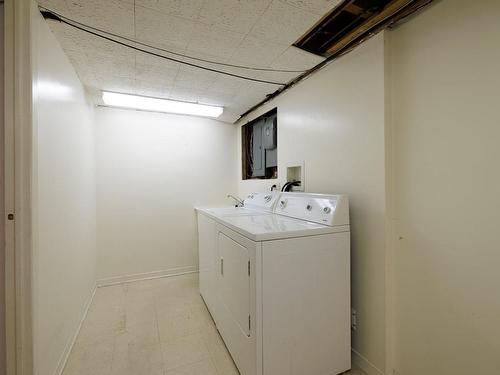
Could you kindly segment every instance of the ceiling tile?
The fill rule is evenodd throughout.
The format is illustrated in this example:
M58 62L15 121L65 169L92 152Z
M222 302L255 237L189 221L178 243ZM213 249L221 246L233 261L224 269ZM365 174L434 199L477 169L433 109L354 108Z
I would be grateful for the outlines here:
M138 95L154 97L161 98L167 98L170 94L172 87L171 85L163 84L160 82L153 82L135 81L135 94Z
M66 0L70 13L71 18L88 25L131 38L134 34L134 8L132 3L116 0L108 0L104 1L96 0Z
M306 32L321 16L323 9L327 10L339 0L189 0L38 0L42 4L81 22L175 52L218 62L257 67L297 70L309 68L323 59L289 46ZM223 121L234 121L244 112L281 86L247 81L218 73L203 70L143 53L96 37L62 24L48 21L50 26L76 70L81 80L94 94L100 104L100 91L104 90L220 105L224 107L224 114L219 118ZM237 68L199 61L162 52L165 56L239 75L284 83L295 77L297 73L267 72Z
M198 102L201 96L202 96L202 92L201 91L190 88L183 87L177 86L173 86L171 90L170 94L168 98L174 100L184 101L191 102Z
M232 123L236 122L238 120L240 116L240 112L239 111L235 111L230 108L224 108L224 111L222 115L217 118L217 120L225 122Z
M202 102L206 104L222 106L226 105L231 102L231 101L234 96L234 94L228 91L226 92L218 92L209 90L200 95L200 102Z
M237 92L245 88L247 85L246 81L236 78L228 76L221 75L219 74L215 81L214 81L210 87L210 90L216 92L230 92L231 94L235 91Z
M63 15L68 16L70 15L69 10L65 1L66 0L40 0L39 3L42 6L48 9L56 12Z
M133 76L134 72L135 58L135 52L123 47L116 48L116 46L111 46L108 48L102 48L93 46L95 48L87 48L85 51L85 61L89 68L96 71L96 72L111 71L112 75L125 77L129 76Z
M272 0L255 0L251 1L231 0L211 0L205 2L200 12L198 20L210 26L217 26L232 31L242 33L248 33L252 27L267 8Z
M264 81L275 82L272 84L268 84L256 82L255 84L263 86L264 85L269 87L269 90L273 91L288 83L292 79L296 77L299 73L281 72L260 72L254 77Z
M177 52L183 52L187 46L196 28L196 24L194 22L180 18L166 15L147 8L140 7L136 7L136 36L138 40L150 43L156 46L163 47L167 49L173 49Z
M263 39L259 39L252 36L247 36L235 50L230 61L248 66L261 67L268 67L271 63L273 61L288 48L288 45L279 44Z
M165 59L138 51L135 54L135 58L136 64L141 64L146 65L153 66L159 70L165 69L168 70L178 70L180 64L176 62L169 61Z
M276 43L281 44L291 45L321 18L318 14L310 13L284 3L278 0L274 0L269 7L253 28L249 35L257 38L262 39Z
M244 34L238 33L204 25L198 25L187 48L187 52L192 54L196 52L208 54L218 57L229 58L244 38Z
M135 0L136 6L149 8L156 11L163 13L170 16L174 16L193 20L197 19L201 8L203 4L204 0L188 0L190 1L182 0Z
M101 91L101 90L117 92L126 93L130 93L135 94L135 80L131 78L115 77L108 74L102 75L96 75L95 79L98 83L86 84L90 87Z
M167 68L165 67L159 67L155 65L152 65L137 63L135 67L135 73L134 77L137 81L142 82L149 83L160 83L163 85L167 85L172 86L178 72L178 67Z
M83 60L85 65L90 66L97 64L99 65L99 69L90 70L101 76L105 75L109 75L117 77L130 78L135 78L135 71L133 61L129 61L123 60L120 61L111 59L105 57L107 56L96 53L85 56L87 57ZM80 70L87 71L83 66Z
M341 0L279 0L289 5L291 5L302 10L322 15L329 11L343 1Z
M284 51L279 57L275 59L271 65L272 67L277 69L302 70L307 70L322 62L326 58L305 51L293 46L291 46Z
M248 83L246 88L238 93L234 98L234 102L244 104L248 103L248 108L260 101L264 99L266 95L271 94L276 91L279 87L271 85L259 83L255 83L251 82L253 83Z
M215 80L217 79L218 73L209 72L203 71L199 69L187 66L181 66L174 82L175 86L179 86L187 89L188 88L193 90L200 91L205 90L212 85Z
M85 51L80 44L80 38L82 33L79 31L70 27L59 22L49 22L48 24L50 28L63 48L66 53L70 57L74 54L80 53L84 53Z
M153 56L147 55L143 53L137 52L135 60L135 79L140 82L141 81L149 83L156 82L172 86L181 64L172 62Z
M233 68L221 64L225 64L229 62L227 58L222 57L213 55L209 53L205 53L197 51L187 50L183 53L186 57L176 56L171 56L180 60L185 61L185 62L218 70L222 70L232 72Z

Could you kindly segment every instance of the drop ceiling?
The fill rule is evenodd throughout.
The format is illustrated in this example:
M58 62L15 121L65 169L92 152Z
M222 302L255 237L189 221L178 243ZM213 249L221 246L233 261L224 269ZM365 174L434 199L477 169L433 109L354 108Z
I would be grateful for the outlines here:
M221 62L249 66L288 70L307 70L325 59L292 46L295 42L329 11L338 4L339 0L114 0L39 0L40 5L85 24L178 53ZM281 86L247 81L169 61L124 47L88 34L59 22L49 21L50 27L74 66L83 84L87 86L98 104L100 90L104 90L224 106L224 114L219 118L223 121L234 122L244 112ZM300 73L250 71L204 63L204 66L259 79L286 83Z

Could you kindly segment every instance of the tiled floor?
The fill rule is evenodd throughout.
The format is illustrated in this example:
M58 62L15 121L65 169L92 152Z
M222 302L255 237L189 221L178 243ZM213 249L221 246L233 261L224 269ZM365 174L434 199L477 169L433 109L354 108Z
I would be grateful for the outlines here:
M219 335L209 314L198 292L198 274L191 274L182 276L170 277L99 288L62 375L234 375L239 374ZM350 375L360 375L363 373L353 370Z

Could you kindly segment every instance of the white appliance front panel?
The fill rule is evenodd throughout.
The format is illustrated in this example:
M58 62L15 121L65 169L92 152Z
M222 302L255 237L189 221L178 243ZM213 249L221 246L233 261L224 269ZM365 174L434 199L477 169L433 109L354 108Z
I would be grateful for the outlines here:
M349 370L351 365L350 348L350 233L338 233L325 235L264 242L262 251L263 279L262 299L263 365L263 375L314 375L337 374Z
M276 191L268 192L255 192L250 194L245 198L244 202L244 206L247 208L270 212L272 211L278 198L280 193Z
M253 197L256 205L244 208L225 207L212 209L197 209L199 217L207 215L206 220L199 218L200 258L200 290L206 301L215 319L217 327L237 366L241 375L320 375L341 373L350 369L350 250L349 213L347 197L297 193L275 194L270 200L263 193ZM265 200L273 209L262 209ZM214 257L215 262L210 262L209 257Z
M349 208L347 195L330 195L302 193L291 193L281 193L274 210L276 214L330 226L349 225Z
M229 207L225 207L207 208L199 209L212 216L220 217L233 216L239 216L254 215L262 212L256 210L245 207L239 207L231 206ZM266 212L264 213L271 214L270 212Z
M216 262L217 260L217 237L216 222L210 218L204 215L198 215L198 228L199 250L199 284L200 292L210 312L215 319L216 298L217 266Z
M217 225L218 268L217 283L217 327L237 366L241 375L261 375L261 367L259 371L257 366L256 303L256 294L257 290L255 273L257 257L261 249L261 243L254 242L221 225ZM250 274L248 268L250 263Z
M274 214L257 214L250 215L227 217L222 217L216 218L220 223L227 226L254 241L264 241L276 239L288 238L330 233L349 230L349 226L339 226L333 227L320 224Z
M236 324L244 335L249 336L250 332L249 322L250 310L249 306L250 302L250 279L247 271L249 259L248 249L244 245L240 244L221 232L218 232L218 246L220 262L219 269L220 269L218 287L219 298L223 308L227 309Z

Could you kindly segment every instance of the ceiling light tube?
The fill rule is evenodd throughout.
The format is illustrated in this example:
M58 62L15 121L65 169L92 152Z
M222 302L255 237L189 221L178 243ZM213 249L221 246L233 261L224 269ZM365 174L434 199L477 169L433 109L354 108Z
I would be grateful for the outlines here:
M103 101L106 106L135 109L148 111L169 113L190 115L217 118L224 112L222 107L207 105L171 100L149 97L126 94L103 91L102 96Z

